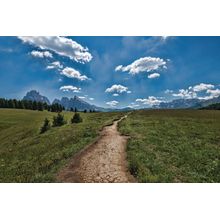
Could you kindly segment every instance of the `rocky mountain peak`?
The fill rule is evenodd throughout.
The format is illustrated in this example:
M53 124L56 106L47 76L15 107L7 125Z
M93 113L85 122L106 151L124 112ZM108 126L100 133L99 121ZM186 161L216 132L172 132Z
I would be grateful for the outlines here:
M50 104L50 102L48 98L44 96L42 96L39 92L35 90L30 90L32 91L27 92L25 96L24 95L23 100L27 100L40 102Z

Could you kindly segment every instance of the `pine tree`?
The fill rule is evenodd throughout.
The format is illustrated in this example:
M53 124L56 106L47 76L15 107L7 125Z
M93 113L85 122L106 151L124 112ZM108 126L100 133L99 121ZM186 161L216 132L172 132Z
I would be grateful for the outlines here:
M37 106L38 111L43 111L43 103L39 102L38 101Z
M8 107L11 108L15 108L15 104L11 98L8 102Z
M50 123L48 119L46 118L45 117L44 123L40 130L40 134L44 133L45 132L50 129Z
M59 113L58 112L57 116L54 116L53 119L53 127L65 125L63 124L66 124L66 121L64 120L64 116Z
M75 113L71 120L71 123L79 123L83 121L79 113Z

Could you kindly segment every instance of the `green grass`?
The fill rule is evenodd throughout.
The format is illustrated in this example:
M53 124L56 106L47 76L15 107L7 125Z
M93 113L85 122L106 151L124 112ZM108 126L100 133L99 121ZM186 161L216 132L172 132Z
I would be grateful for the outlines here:
M123 133L131 136L128 143L127 150L128 161L130 170L139 182L220 182L220 111L200 110L149 110L147 111L136 111L129 115L127 119L122 121L119 125L119 130Z
M39 134L40 128L46 116L51 122L53 117L56 113L25 110L4 109L0 109L0 182L55 182L55 176L59 169L68 162L68 159L88 144L95 140L98 135L100 129L104 126L112 123L113 120L118 118L124 113L80 113L83 119L83 122L78 124L69 124L70 120L73 114L70 112L64 112L65 119L69 122L67 124L61 127L52 128L44 134Z

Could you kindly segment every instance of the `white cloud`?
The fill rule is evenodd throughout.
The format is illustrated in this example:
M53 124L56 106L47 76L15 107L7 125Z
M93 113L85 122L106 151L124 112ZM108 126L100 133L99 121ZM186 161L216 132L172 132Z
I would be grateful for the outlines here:
M87 97L83 96L79 96L80 99L85 99Z
M220 89L216 89L214 90L208 89L207 91L208 95L209 93L212 98L220 96Z
M126 92L129 94L132 93L130 90Z
M31 52L31 54L33 57L42 58L51 58L54 56L48 51L37 51L35 50Z
M212 99L212 98L220 96L220 89L215 89L214 90L215 86L211 84L201 83L200 84L192 86L189 86L188 89L179 89L177 93L173 93L175 92L172 90L167 89L165 92L167 94L172 94L172 96L181 98L186 99L188 99L197 98L201 100L205 100ZM202 92L206 91L207 94L210 94L205 96L201 96L197 95L201 92Z
M153 96L149 96L148 98L144 99L136 99L136 102L141 102L142 104L151 105L149 106L158 105L162 102L164 102L158 98L157 98Z
M115 68L115 71L121 71L126 72L127 70L130 74L134 75L137 74L141 72L150 72L156 70L157 70L162 67L162 68L166 68L166 61L160 58L152 57L144 57L139 59L134 61L134 62L129 65L125 66L120 65Z
M200 83L200 84L193 86L194 87L189 87L190 90L192 88L194 90L192 91L198 92L210 89L213 89L214 87L214 85L210 84Z
M147 76L149 77L147 78L151 79L160 77L160 74L158 73L153 73Z
M88 52L88 48L86 48L71 39L67 38L68 37L50 36L32 36L27 37L17 37L25 43L27 43L37 47L44 50L49 50L59 55L68 57L69 58L74 61L83 63L91 61L92 57L92 55Z
M67 92L71 91L77 93L79 93L81 90L82 89L71 85L68 85L60 87L60 91L61 90L65 92Z
M117 84L113 85L109 88L108 88L104 91L110 93L112 92L115 92L119 93L128 92L128 88L122 85L115 85Z
M92 101L95 99L91 97L88 99Z
M169 38L171 37L169 36L161 36L161 38L164 42L165 41Z
M116 67L115 70L115 71L119 71L123 69L123 67L124 66L120 65Z
M120 95L116 93L114 93L114 94L112 95L116 97Z
M163 92L166 94L170 94L173 93L173 90L167 89Z
M126 107L130 108L136 108L140 106L139 104L132 103Z
M60 74L65 76L69 78L75 78L80 80L81 81L88 80L90 79L86 76L84 75L80 75L82 74L78 71L70 67L67 67L63 69L60 73Z
M205 96L201 97L198 97L199 100L208 100L214 98L211 96Z
M46 69L53 69L57 68L58 69L62 69L63 67L63 65L58 61L54 61L56 62L53 62L46 67Z
M106 102L106 104L112 107L115 107L119 102L114 100L112 101Z
M171 94L175 97L179 97L181 98L188 99L197 98L197 96L196 92L186 89L180 89L178 93Z

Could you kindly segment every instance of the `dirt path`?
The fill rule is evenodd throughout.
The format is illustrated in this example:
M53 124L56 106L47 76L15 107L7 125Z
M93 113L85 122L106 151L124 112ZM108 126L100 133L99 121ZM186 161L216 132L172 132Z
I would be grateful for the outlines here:
M117 183L134 182L134 178L130 174L127 169L126 154L125 150L128 137L124 136L121 136L117 129L118 122L122 120L128 116L125 116L118 121L114 121L113 125L104 127L98 140L93 144L89 146L84 150L77 155L71 160L69 165L58 173L58 181L65 182L84 182L88 183L92 182Z

